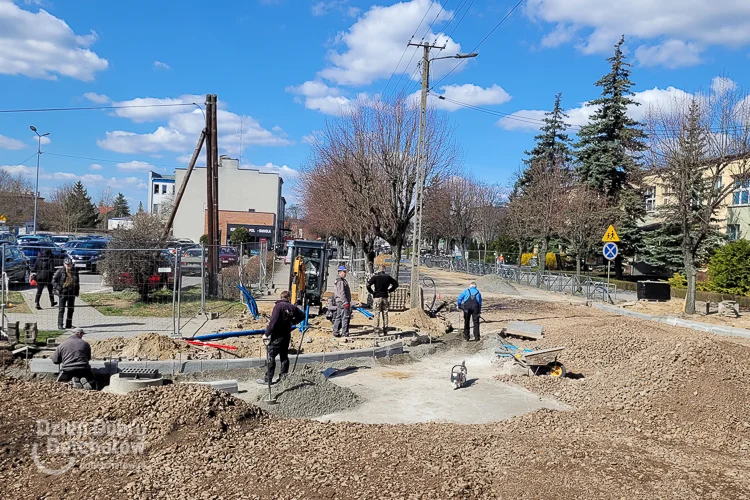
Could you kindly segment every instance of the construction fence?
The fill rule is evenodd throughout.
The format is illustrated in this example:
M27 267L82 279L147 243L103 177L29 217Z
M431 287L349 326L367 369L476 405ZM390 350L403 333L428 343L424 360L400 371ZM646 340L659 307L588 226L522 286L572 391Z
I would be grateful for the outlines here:
M97 337L128 336L151 332L176 336L190 336L204 326L209 319L238 317L246 307L242 289L254 295L267 293L272 285L275 265L274 253L261 244L246 244L237 246L223 245L214 249L218 254L215 295L210 293L208 266L209 248L203 246L159 248L65 248L4 245L2 249L2 279L0 285L0 311L3 332L17 323L22 332L27 324L33 324L39 332L48 335L58 332L61 295L55 293L51 280L57 272L61 281L65 281L64 259L71 258L73 286L69 288L74 294L76 280L79 294L73 299L74 307L71 324ZM49 251L47 272L37 270L37 259ZM67 327L67 308L62 317L62 326Z

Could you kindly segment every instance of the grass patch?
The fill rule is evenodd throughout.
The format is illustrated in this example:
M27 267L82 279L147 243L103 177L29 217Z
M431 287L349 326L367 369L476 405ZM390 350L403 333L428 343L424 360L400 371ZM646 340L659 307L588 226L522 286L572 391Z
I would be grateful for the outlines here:
M37 340L37 345L47 345L47 338L53 338L61 336L67 336L67 333L65 331L55 330L42 330L38 331Z
M32 312L25 300L21 292L15 291L8 291L8 301L6 304L6 313L12 313L29 314ZM12 304L12 307L9 305Z
M103 293L82 294L79 298L105 316L154 317L172 317L172 290L162 289L155 292L151 295L149 302L143 302L138 293L130 291ZM237 318L246 307L238 300L213 299L206 299L206 312L218 312L222 318ZM183 289L181 295L181 317L188 317L199 313L201 305L200 286Z

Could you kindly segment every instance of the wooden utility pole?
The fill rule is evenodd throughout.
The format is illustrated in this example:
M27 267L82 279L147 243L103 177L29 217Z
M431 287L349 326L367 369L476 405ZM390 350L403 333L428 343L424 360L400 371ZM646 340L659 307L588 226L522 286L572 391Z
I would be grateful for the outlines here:
M214 167L214 145L216 141L214 134L215 129L213 123L214 117L213 108L214 104L212 95L207 93L205 106L206 118L206 129L207 133L206 140L206 210L207 232L207 244L206 253L207 257L208 285L208 296L215 296L217 291L217 283L215 269L213 265L214 260L214 256L217 252L215 245L215 237L214 190L213 185L214 177L213 173Z
M220 237L219 214L219 198L218 185L219 165L218 142L217 107L217 96L212 93L212 126L211 133L213 137L212 146L212 163L213 161L212 173L213 177L211 185L213 190L213 227L214 231L212 241L214 251L211 255L213 259L211 263L214 277L213 282L213 296L217 295L218 291L218 275L220 270L219 261L219 251L221 242Z

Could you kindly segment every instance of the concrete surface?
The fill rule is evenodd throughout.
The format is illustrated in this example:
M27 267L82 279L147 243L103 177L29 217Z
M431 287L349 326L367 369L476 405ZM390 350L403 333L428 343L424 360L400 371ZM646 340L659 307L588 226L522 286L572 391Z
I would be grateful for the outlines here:
M543 398L523 389L495 380L494 376L502 373L501 365L493 362L492 349L486 349L465 358L467 370L467 387L454 390L450 382L450 373L453 366L462 362L461 354L449 352L427 357L417 362L405 365L379 366L355 371L330 378L331 382L349 388L366 401L354 410L321 416L318 421L346 421L378 424L385 423L451 422L471 424L484 423L503 420L542 408L561 410L568 408L563 404L548 398Z

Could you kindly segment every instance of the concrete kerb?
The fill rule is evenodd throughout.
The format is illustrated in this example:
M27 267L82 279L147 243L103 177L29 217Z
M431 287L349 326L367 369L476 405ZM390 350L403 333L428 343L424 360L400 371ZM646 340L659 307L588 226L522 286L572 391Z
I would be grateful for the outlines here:
M591 306L604 311L645 320L667 324L673 326L682 327L713 334L723 336L750 338L750 330L740 328L709 324L677 318L656 316L620 308L600 303L592 303Z
M109 375L117 373L126 368L143 368L158 369L162 375L177 375L206 372L217 372L241 369L259 368L265 366L266 358L238 358L236 359L208 360L189 360L137 361L95 360L90 363L93 371L99 375ZM403 354L403 342L399 341L382 347L358 349L323 353L300 354L299 364L323 363L352 358L372 357L379 358ZM30 372L35 373L59 373L59 366L52 363L49 358L30 360Z

